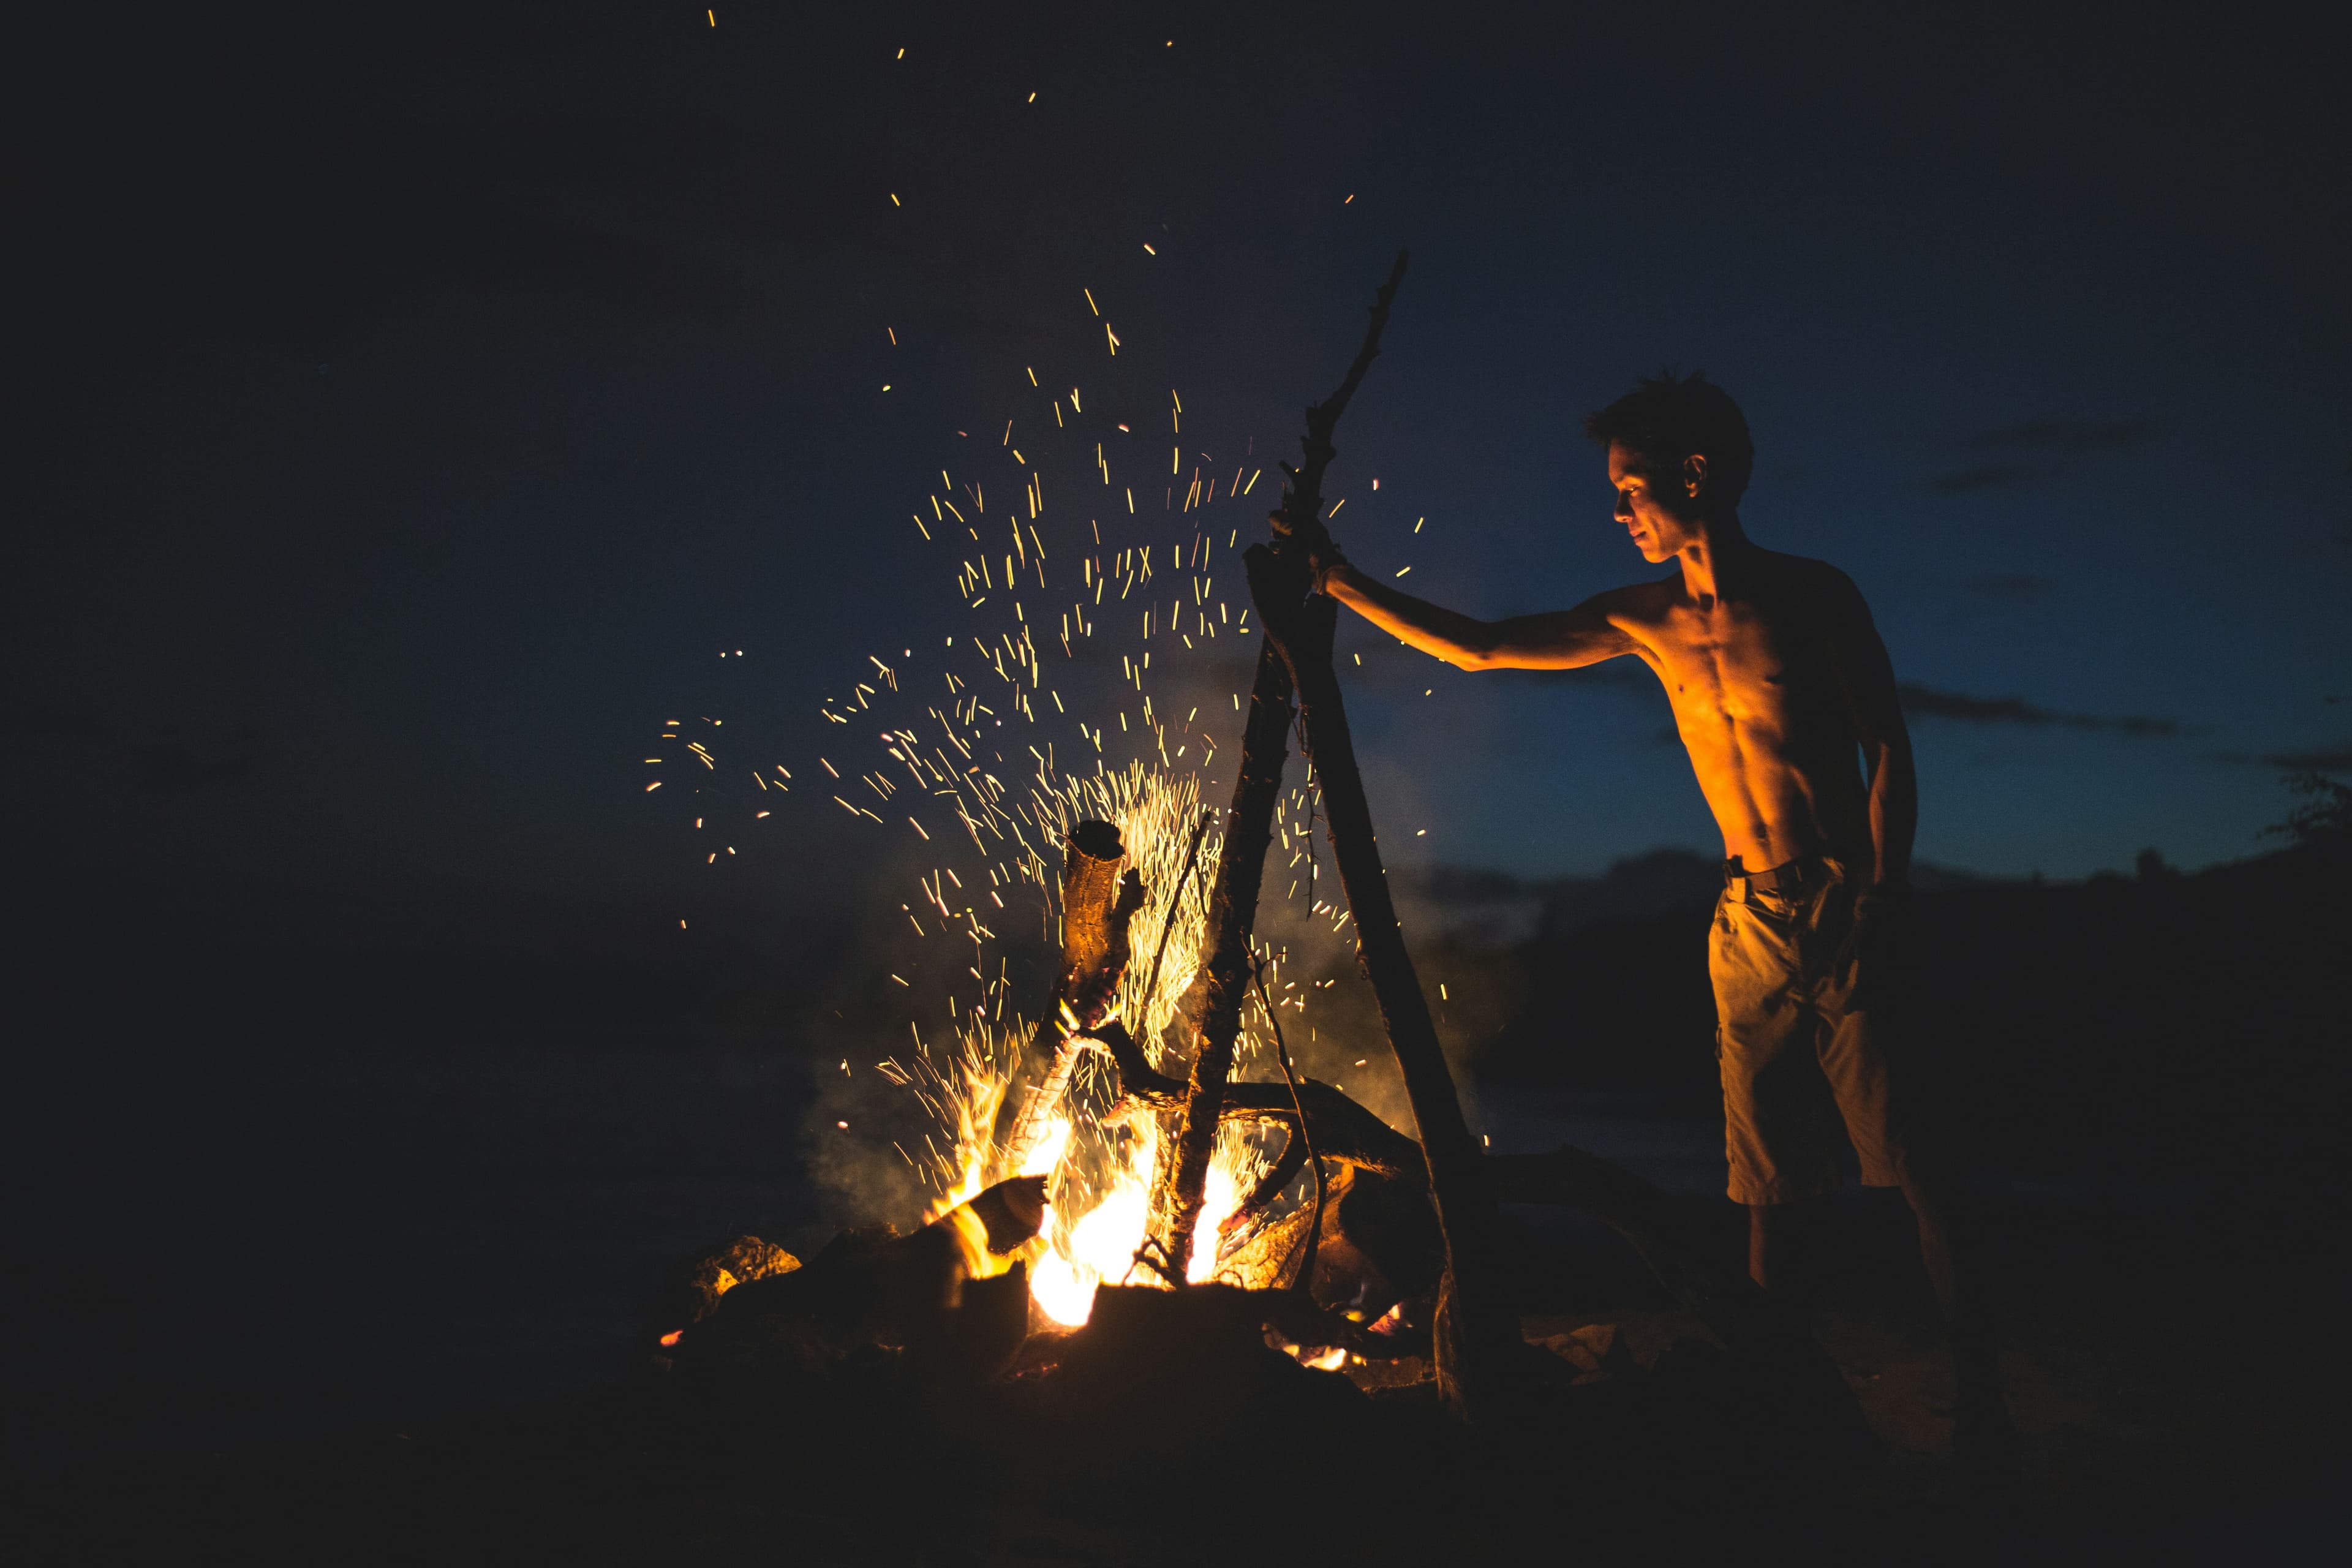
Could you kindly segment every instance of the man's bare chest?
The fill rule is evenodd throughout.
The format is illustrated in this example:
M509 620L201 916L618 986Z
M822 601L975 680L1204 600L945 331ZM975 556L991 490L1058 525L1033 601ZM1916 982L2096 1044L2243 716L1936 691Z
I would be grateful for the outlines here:
M1685 723L1715 721L1780 727L1825 699L1831 678L1819 631L1796 613L1746 605L1717 605L1706 609L1678 605L1645 628L1644 647L1680 719Z

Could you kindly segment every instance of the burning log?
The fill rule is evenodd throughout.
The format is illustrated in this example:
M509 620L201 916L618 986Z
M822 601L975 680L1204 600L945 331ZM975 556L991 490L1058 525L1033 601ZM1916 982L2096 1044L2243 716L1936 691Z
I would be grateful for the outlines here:
M1024 1261L1004 1268L996 1260L1024 1247L1039 1233L1045 1212L1045 1177L1017 1177L999 1184L928 1226L903 1237L889 1228L845 1233L799 1268L739 1285L719 1297L705 1323L688 1327L668 1341L688 1355L709 1331L752 1318L793 1319L818 1343L838 1350L866 1343L899 1346L934 1375L950 1379L990 1376L1010 1360L1026 1333L1029 1293Z
M1045 1208L1046 1176L1013 1177L988 1188L935 1224L956 1225L969 1241L972 1220L978 1223L981 1241L989 1254L1009 1256L1040 1233Z
M1130 956L1129 924L1145 897L1140 877L1131 870L1119 875L1127 854L1118 827L1108 822L1091 820L1078 824L1068 836L1063 886L1063 953L1054 989L1042 1017L1000 1104L992 1133L1000 1169L1018 1173L1041 1139L1064 1096L1080 1050L1076 1035L1100 1023Z

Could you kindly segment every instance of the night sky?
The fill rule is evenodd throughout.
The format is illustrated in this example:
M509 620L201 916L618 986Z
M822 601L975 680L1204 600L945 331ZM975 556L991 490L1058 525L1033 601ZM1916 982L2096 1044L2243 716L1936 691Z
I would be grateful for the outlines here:
M1229 476L1296 455L1301 407L1337 382L1393 252L1413 253L1384 353L1339 432L1334 528L1360 565L1475 615L1555 609L1649 572L1625 542L1580 417L1659 367L1703 368L1744 404L1759 453L1743 518L1760 542L1839 563L1868 595L1908 696L1922 773L1921 858L1977 874L2082 876L2152 847L2187 867L2257 853L2294 767L2350 768L2352 177L2341 43L2255 7L1990 5L1931 26L1830 5L1548 8L1541 17L1443 7L671 6L230 8L200 21L109 9L22 47L17 220L5 673L21 913L69 942L281 944L347 931L472 942L667 942L684 920L895 919L910 836L842 816L815 758L875 765L873 726L831 724L878 655L929 691L975 624L954 581L970 540L922 538L941 473L986 487L989 549L1040 473L1046 549L1099 525L1118 543L1216 536L1216 597L1243 602L1227 536L1261 531L1275 476L1235 502ZM1372 798L1394 861L1579 875L1662 845L1719 851L1660 698L1636 666L1550 678L1462 675L1354 627L1341 643ZM1227 636L1150 689L1231 749L1252 641ZM689 763L652 744L673 718L721 756L733 856L688 826ZM1119 647L1056 677L1109 724ZM753 822L748 772L780 764L795 788ZM1047 713L1018 735L1078 755L1077 719ZM1196 516L1180 510L1195 467L1222 488Z

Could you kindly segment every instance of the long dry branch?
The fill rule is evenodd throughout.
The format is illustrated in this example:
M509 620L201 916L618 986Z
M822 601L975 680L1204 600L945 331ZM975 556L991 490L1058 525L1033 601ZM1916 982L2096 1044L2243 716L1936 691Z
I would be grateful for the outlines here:
M1320 1158L1391 1176L1420 1173L1423 1164L1418 1145L1334 1086L1310 1078L1300 1078L1296 1109L1287 1085L1270 1081L1228 1082L1222 1099L1222 1121L1269 1121L1293 1126L1301 1111L1313 1124L1312 1141ZM1078 1038L1109 1056L1119 1072L1121 1100L1157 1113L1174 1110L1185 1103L1188 1084L1152 1068L1129 1031L1116 1018Z
M1413 1110L1448 1260L1436 1338L1437 1375L1443 1395L1456 1412L1472 1420L1509 1388L1519 1352L1517 1320L1505 1293L1497 1212L1479 1150L1468 1129L1390 894L1331 654L1336 607L1328 597L1309 597L1306 557L1328 540L1321 511L1319 480L1335 452L1328 439L1336 411L1309 409L1305 467L1296 474L1297 489L1275 518L1276 545L1252 547L1244 561L1264 637L1287 667L1301 706L1303 749L1316 769L1333 858L1357 927L1359 959L1372 989ZM1405 258L1402 255L1373 309L1371 334L1335 403L1343 407L1376 346Z

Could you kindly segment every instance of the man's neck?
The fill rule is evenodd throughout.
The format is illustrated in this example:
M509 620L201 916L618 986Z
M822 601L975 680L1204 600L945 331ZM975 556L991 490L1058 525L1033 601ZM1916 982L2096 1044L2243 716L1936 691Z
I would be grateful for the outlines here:
M1703 609L1710 609L1722 597L1727 576L1735 592L1741 566L1752 550L1735 512L1700 523L1696 540L1677 552L1686 595Z

